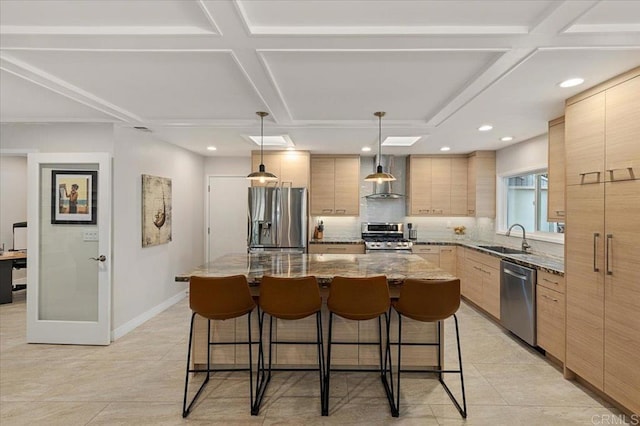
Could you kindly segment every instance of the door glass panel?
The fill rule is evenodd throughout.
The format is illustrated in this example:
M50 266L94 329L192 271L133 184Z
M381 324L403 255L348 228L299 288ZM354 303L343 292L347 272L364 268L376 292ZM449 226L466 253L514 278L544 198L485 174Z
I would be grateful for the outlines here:
M98 229L96 221L97 208L106 208L97 204L97 195L95 189L97 185L97 164L41 164L40 169L40 198L39 215L40 225L38 313L38 319L43 320L74 321L98 321L98 262L89 258L98 258Z

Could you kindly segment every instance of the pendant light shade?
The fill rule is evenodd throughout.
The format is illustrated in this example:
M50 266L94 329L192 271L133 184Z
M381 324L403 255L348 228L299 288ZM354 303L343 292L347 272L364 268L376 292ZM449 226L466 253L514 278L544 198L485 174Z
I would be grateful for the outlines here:
M381 147L381 120L385 113L386 112L380 111L373 114L378 117L379 121L379 140L378 159L378 163L376 173L370 174L363 180L368 181L375 182L380 184L387 181L395 181L396 179L392 174L384 172L382 167L380 163Z
M259 171L250 173L246 178L252 180L258 180L261 184L269 181L276 181L279 179L274 174L267 172L265 167L263 163L263 125L264 117L269 115L267 112L260 111L255 113L260 117L261 121L261 133L260 156L260 160Z

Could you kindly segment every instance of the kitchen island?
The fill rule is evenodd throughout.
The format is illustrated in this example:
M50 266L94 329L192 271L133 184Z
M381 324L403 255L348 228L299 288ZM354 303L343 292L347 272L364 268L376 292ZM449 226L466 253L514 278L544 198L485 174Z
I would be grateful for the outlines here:
M318 279L323 297L323 321L327 322L326 299L331 281L334 276L363 277L385 275L389 281L391 296L396 296L405 279L410 278L430 280L451 279L452 275L417 255L388 253L354 254L307 254L272 252L246 254L229 254L203 265L188 273L176 276L175 281L188 282L190 276L226 276L240 274L247 277L254 295L259 295L259 282L263 275L292 278L311 275ZM333 356L333 365L375 367L378 362L378 354L376 346L356 345L335 345ZM371 342L377 339L377 320L355 322L335 317L336 340L360 342ZM282 345L275 348L274 363L280 365L295 365L308 366L316 363L315 347L311 345ZM278 320L275 332L277 340L303 340L315 334L315 318L311 317L304 320L292 321ZM242 341L247 339L246 318L213 323L212 335L215 340ZM245 345L229 345L212 348L212 363L222 365L245 365L249 361ZM435 347L403 347L403 364L417 366L433 366L437 364L437 352ZM403 321L403 341L434 341L437 329L435 324L416 322L408 319ZM196 323L193 354L195 364L200 365L206 363L206 321L200 318ZM394 340L397 330L396 316L392 315L391 335ZM251 320L255 321L253 335L257 336L257 319L255 314Z

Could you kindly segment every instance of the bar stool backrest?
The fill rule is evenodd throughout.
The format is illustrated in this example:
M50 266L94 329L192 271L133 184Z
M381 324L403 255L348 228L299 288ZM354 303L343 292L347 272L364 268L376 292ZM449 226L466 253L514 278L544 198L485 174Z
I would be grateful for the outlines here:
M191 310L208 319L215 320L224 320L239 317L250 312L255 308L255 304L251 296L247 280L244 275L235 275L237 276L219 277L206 277L190 276L189 299Z
M388 311L390 304L390 297L388 284L385 276L378 276L362 278L356 278L335 276L331 283L329 297L327 303L329 310L344 318L355 320L366 320L376 318Z
M395 309L401 314L417 321L432 322L446 319L455 313L459 309L460 303L460 279L444 280L428 280L406 279L400 291L399 299L394 305Z
M305 318L321 310L322 305L322 301L316 277L312 276L296 278L284 278L269 276L263 276L260 285L260 306L263 311L277 318L286 319L298 319Z

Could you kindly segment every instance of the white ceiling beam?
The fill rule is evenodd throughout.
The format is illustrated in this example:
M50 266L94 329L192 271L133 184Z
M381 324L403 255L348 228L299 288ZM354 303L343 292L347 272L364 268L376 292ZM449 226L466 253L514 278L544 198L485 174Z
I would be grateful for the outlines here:
M598 2L595 0L587 1L568 1L552 4L542 15L538 21L532 28L529 35L521 38L515 44L515 48L503 55L473 80L434 115L428 118L427 123L436 127L440 125L472 101L478 96L507 75L534 55L538 49L530 46L540 44L539 36L542 35L550 45L553 39L576 20L594 6ZM535 43L527 39L536 38Z
M113 117L118 120L133 123L141 123L145 121L142 118L97 96L27 63L5 53L0 53L0 69L53 92L84 105Z
M223 36L223 34L216 22L211 11L208 7L203 1L204 0L197 0L197 4L209 23L212 27L216 34Z

